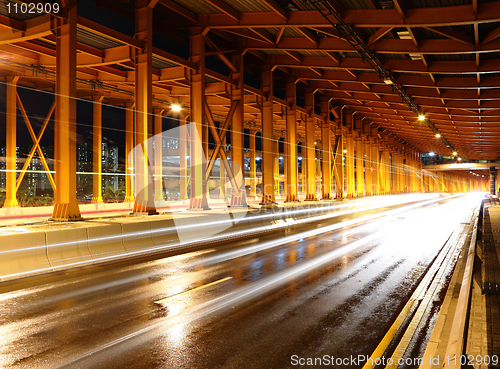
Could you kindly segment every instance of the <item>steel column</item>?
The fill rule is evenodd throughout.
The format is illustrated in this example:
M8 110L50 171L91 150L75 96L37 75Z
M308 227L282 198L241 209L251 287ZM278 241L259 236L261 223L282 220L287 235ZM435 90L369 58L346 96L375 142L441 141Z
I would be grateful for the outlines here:
M365 189L364 166L364 154L363 150L364 146L363 139L363 135L359 134L356 141L356 181L357 185L356 192L356 196L365 196Z
M244 59L243 55L236 55L232 60L238 71L230 75L238 84L232 88L231 95L231 100L236 103L236 108L231 123L231 158L232 170L235 182L239 189L238 193L232 190L231 205L243 206L247 206L245 185L244 150Z
M193 71L191 77L191 89L190 94L191 102L190 106L191 114L190 118L191 122L190 143L190 164L191 184L190 209L209 209L207 200L206 171L207 165L203 148L205 125L205 32L200 28L194 28L192 32L190 40L191 56L191 61L197 65L197 70Z
M274 163L273 154L274 150L273 139L273 80L272 71L270 66L265 66L261 71L261 89L265 96L262 103L262 134L261 138L262 142L261 146L262 150L262 198L261 205L267 205L275 203L274 184Z
M354 163L354 136L352 132L347 134L347 147L346 160L347 182L347 197L355 197L355 180L354 176L355 172Z
M306 120L306 158L307 168L306 166L307 174L307 190L306 201L317 201L316 192L316 165L315 160L316 156L315 149L315 129L316 121L314 109L315 109L314 95L314 91L310 89L306 89L305 102L305 107L309 114Z
M103 96L95 96L91 99L93 100L93 173L93 192L92 203L103 203L102 192L102 104Z
M152 160L153 162L153 154L148 146L149 132L152 126L152 38L153 34L152 27L153 20L152 15L152 8L149 8L149 0L135 0L135 38L141 42L142 48L136 49L134 58L135 66L135 144L140 147L139 153L142 149L142 155L135 155L135 187L135 200L133 210L134 214L157 214L154 202L153 191L154 188Z
M76 2L66 10L67 19L55 18L56 26L54 30L56 37L56 106L54 126L54 162L56 190L52 219L57 220L80 220L81 216L76 197L77 186L76 139L76 59L77 11Z
M256 186L257 182L256 175L257 177L256 170L256 152L255 154L256 136L255 138L256 133L255 131L251 131L249 137L249 142L250 150L249 154L250 158L250 196L254 197L255 199L256 195Z
M377 139L374 139L371 144L371 166L372 174L371 195L378 195L380 192L380 178L379 151Z
M17 82L20 77L7 77L6 100L6 182L6 196L4 204L4 207L13 207L18 206L17 195L16 177L17 163L17 107L16 103L17 97Z
M294 80L287 80L285 85L286 99L288 106L286 113L286 132L284 150L285 150L286 180L286 202L298 201L297 151L296 130L297 125L296 116L296 86Z
M130 160L129 155L132 151L134 146L134 112L133 103L125 103L126 136L125 139L125 165L126 169L125 184L125 197L124 201L129 202L134 201L133 188L133 183L132 178L134 171L134 160Z
M160 201L164 200L163 189L163 167L162 163L163 155L163 141L162 137L163 127L163 109L154 109L154 198L156 201Z
M371 149L371 139L367 137L364 143L364 151L365 173L365 195L367 196L371 196L372 194L372 172Z
M321 130L321 159L322 169L322 199L326 200L332 198L331 192L332 192L331 186L332 182L331 163L332 151L330 134L331 130L331 126L329 106L329 100L321 101L321 111L325 121L322 125Z
M344 141L343 133L341 128L339 128L336 134L336 147L334 159L334 170L336 189L336 198L344 198L344 164L343 160L344 154L344 145L343 141Z

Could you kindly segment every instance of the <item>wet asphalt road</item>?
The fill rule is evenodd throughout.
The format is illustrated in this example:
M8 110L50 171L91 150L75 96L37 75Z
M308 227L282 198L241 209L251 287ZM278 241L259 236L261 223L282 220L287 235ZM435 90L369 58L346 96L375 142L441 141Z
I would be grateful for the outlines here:
M422 274L465 214L476 204L462 198L445 200L409 209L404 207L377 219L324 232L325 228L355 218L351 216L338 218L305 227L227 243L161 259L81 269L0 284L0 368L295 368L298 359L328 356L346 358L371 354L405 303ZM330 367L362 367L363 362L354 363ZM303 234L313 229L317 235ZM275 242L287 236L286 242ZM395 210L392 206L381 211Z

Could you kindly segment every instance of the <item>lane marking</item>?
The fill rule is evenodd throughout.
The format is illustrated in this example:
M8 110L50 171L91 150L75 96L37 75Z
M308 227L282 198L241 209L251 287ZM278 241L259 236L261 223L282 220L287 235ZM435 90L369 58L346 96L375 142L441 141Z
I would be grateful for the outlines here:
M185 291L181 293L176 294L154 302L156 304L160 304L160 305L164 302L172 298L184 295L199 290L221 283L228 280L232 279L234 277L227 277L222 279L221 279L195 288L190 290Z

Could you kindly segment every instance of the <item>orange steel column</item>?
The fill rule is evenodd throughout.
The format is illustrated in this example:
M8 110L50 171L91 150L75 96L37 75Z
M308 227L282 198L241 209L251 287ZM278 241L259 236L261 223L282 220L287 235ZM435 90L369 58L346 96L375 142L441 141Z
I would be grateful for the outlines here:
M17 136L16 132L17 124L17 106L16 99L17 93L16 88L19 77L8 77L7 80L6 103L6 183L6 198L4 203L4 207L13 207L18 206L17 195L16 177L17 163Z
M364 154L363 150L364 146L363 139L363 135L359 134L356 141L356 181L357 185L356 192L356 196L365 196L365 190L364 167Z
M390 191L390 184L388 178L390 179L390 172L389 151L384 147L383 143L381 149L380 164L379 169L381 194L388 194Z
M81 216L76 197L77 182L76 173L77 169L76 156L76 58L77 10L75 5L66 10L67 19L58 18L54 21L58 24L54 30L56 35L56 106L54 126L54 161L56 190L55 195L55 202L52 216L52 220L80 220Z
M125 197L124 202L129 202L134 201L133 189L132 184L132 176L134 172L134 162L129 160L129 153L133 150L134 144L134 112L133 103L125 103L126 127L125 150L125 165L126 169L125 184Z
M265 66L261 71L261 89L265 96L262 105L262 141L261 145L262 149L262 198L261 205L267 205L275 203L274 184L274 170L273 119L273 80L272 71L269 66Z
M288 79L285 86L286 98L288 105L286 113L286 132L284 148L285 152L286 172L286 202L298 201L297 149L296 130L297 125L296 116L296 86L293 79Z
M331 163L332 150L331 145L331 139L330 135L331 131L331 125L329 103L328 99L321 102L321 112L324 118L324 122L321 128L321 142L322 186L322 200L328 200L333 198L331 194L332 190L331 186L332 182Z
M347 143L346 147L347 151L346 156L346 166L347 188L347 197L355 197L355 180L354 173L355 175L354 166L354 136L351 131L347 136Z
M92 96L93 104L93 173L93 192L92 203L103 203L102 192L102 123L102 104L103 96Z
M365 140L364 146L364 150L365 172L365 195L367 196L371 196L372 194L372 166L371 153L372 155L371 146L371 140L368 136Z
M231 202L232 206L247 206L245 185L244 156L244 72L244 56L238 55L233 58L233 64L237 70L230 76L237 82L237 86L233 87L231 93L231 100L236 103L236 107L230 126L231 131L230 135L231 141L231 161L233 174L235 177L235 181L238 187L239 192L232 191Z
M188 198L187 193L187 185L188 181L187 178L188 174L187 165L187 160L188 150L187 152L188 144L188 135L185 128L187 116L181 112L178 116L180 130L179 145L179 153L180 159L179 163L180 167L179 173L180 179L179 178L180 194L180 200L184 200Z
M274 143L274 176L273 174L274 182L274 186L275 196L280 196L280 182L279 161L279 143L280 137L276 135Z
M200 27L192 30L190 41L191 55L191 61L197 65L197 70L193 71L191 77L191 87L190 96L191 100L190 111L191 130L190 135L191 141L190 164L191 184L190 209L201 209L208 210L206 178L205 178L207 165L203 148L203 144L205 120L205 33Z
M164 200L163 189L163 167L162 163L163 155L163 142L162 138L163 126L163 109L154 109L154 198L156 201L160 201Z
M344 165L343 161L344 151L344 145L343 143L344 139L342 129L338 128L336 135L336 142L337 142L334 161L335 174L336 194L336 198L344 198Z
M256 186L257 182L256 175L256 159L255 148L256 140L255 142L256 136L255 138L256 133L255 131L251 131L249 137L249 143L250 149L249 153L250 161L250 194L254 199L256 196Z
M153 185L152 168L148 168L152 161L150 147L147 143L149 138L149 130L152 125L152 33L152 8L148 7L149 0L135 0L135 38L141 42L142 48L135 51L135 131L136 145L140 145L142 151L142 155L135 155L135 200L133 210L133 214L144 214L148 215L157 214L155 207L153 195Z
M305 97L305 106L309 115L306 121L306 140L307 184L307 190L306 201L316 201L316 185L315 142L315 128L316 120L314 110L314 91L311 89L307 89Z
M371 195L378 195L380 192L380 173L379 156L380 156L379 152L378 143L377 139L374 139L371 144L371 162L372 174L372 178Z

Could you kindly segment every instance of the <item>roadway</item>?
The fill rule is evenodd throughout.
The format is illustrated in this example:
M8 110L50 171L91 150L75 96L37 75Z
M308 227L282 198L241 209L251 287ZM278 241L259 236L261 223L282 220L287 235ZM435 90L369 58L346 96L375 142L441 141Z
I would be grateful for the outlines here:
M298 360L325 356L344 358L371 355L454 230L478 203L477 197L459 196L389 207L327 220L314 224L206 247L158 259L144 259L49 274L0 284L0 368L279 368L300 367ZM424 352L420 344L412 348L412 356ZM362 361L347 365L330 367L362 367ZM425 341L427 332L423 329L417 342ZM453 269L451 265L444 268L448 279ZM437 295L442 296L445 285L441 285ZM459 250L452 250L454 260L458 257ZM430 314L424 327L435 317Z

